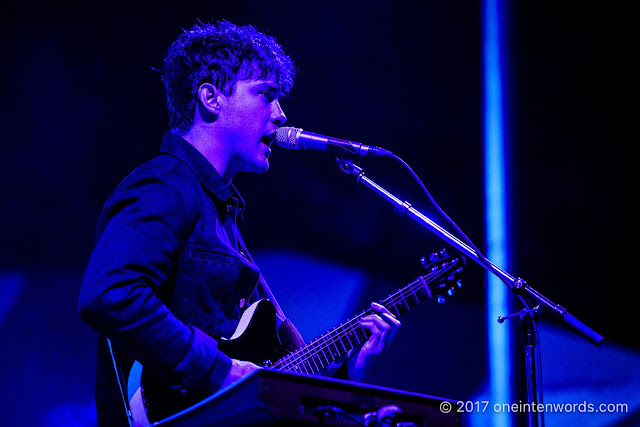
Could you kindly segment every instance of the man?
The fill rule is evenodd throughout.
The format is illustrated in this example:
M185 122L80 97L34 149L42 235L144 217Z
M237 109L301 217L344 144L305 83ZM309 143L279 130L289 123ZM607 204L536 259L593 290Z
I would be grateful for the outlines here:
M279 308L243 243L236 222L245 205L231 182L236 174L242 172L266 173L276 130L287 121L279 101L291 89L295 72L292 62L275 40L249 26L241 27L222 21L214 25L197 25L182 34L170 47L162 69L170 120L170 130L163 138L160 155L138 168L122 181L106 202L98 222L96 245L83 280L79 301L79 313L83 320L99 332L98 369L96 392L99 425L127 425L122 397L114 369L110 350L126 376L134 359L172 390L205 396L231 384L259 368L253 362L236 359L220 350L218 337L230 338L243 311L251 302L267 297L274 302L278 316L278 331L283 344L291 351L303 343L299 333ZM351 351L346 362L339 361L322 373L364 382L373 374L381 356L387 351L400 324L384 307L373 304L374 314L363 318L360 324L372 334L362 346ZM175 408L162 407L155 417L160 418L170 414Z

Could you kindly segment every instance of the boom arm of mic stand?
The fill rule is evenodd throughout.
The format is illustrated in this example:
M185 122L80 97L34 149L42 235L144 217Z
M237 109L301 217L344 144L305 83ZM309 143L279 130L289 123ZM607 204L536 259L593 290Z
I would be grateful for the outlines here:
M364 171L350 160L337 158L338 162L342 171L357 182L364 185L394 205L396 213L407 216L425 227L483 267L495 274L516 293L529 295L537 301L541 306L547 308L588 341L598 347L605 338L573 316L563 307L553 302L537 291L520 278L515 278L488 260L481 260L476 251L413 207L408 202L404 202L364 175ZM488 262L491 268L486 265L484 261Z

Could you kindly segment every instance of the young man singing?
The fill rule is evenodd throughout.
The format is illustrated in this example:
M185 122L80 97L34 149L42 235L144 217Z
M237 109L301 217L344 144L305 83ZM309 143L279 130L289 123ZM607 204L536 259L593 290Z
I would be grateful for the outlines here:
M98 221L96 245L84 277L79 300L79 312L82 319L99 332L98 365L96 392L99 425L128 425L120 389L112 362L111 348L126 377L134 359L157 380L178 395L208 396L259 368L253 363L224 353L219 347L219 337L229 338L234 332L244 309L257 299L268 298L274 302L278 316L278 331L283 345L291 350L303 344L300 334L282 312L245 247L236 224L245 206L231 181L240 172L266 173L277 128L287 122L279 99L292 88L295 71L292 62L275 40L250 26L239 27L223 20L215 24L199 24L184 32L169 48L162 71L170 120L170 131L164 135L159 155L136 169L120 183L108 199ZM365 381L372 375L382 356L388 349L400 324L383 306L372 304L374 314L362 318L360 325L371 333L367 341L322 373L356 381ZM151 416L158 419L170 414L180 406L163 405Z

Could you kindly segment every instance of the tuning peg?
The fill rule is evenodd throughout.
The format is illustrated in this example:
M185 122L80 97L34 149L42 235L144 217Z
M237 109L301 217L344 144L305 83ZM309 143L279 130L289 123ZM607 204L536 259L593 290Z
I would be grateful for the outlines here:
M440 254L437 252L435 252L429 255L429 261L433 262L438 260L440 258Z
M428 268L426 267L430 264L429 263L426 257L421 257L420 260L421 263L424 268Z
M440 252L439 255L444 258L446 258L448 255L447 250L443 248Z
M445 302L445 299L442 295L438 295L437 298L437 302L442 304L443 303Z
M447 293L449 296L453 296L455 292L455 287L452 287L447 290Z
M459 288L461 288L463 285L462 281L458 279L456 282L456 286Z

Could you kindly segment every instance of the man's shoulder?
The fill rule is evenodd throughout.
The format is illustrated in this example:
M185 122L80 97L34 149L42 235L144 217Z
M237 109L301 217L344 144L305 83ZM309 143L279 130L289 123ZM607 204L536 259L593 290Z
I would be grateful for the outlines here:
M159 155L137 167L126 177L122 181L120 185L124 185L133 180L137 180L152 177L165 182L178 188L182 188L190 186L197 185L197 178L190 168L178 158L166 153L160 153Z
M151 200L156 200L152 205L164 204L169 205L173 203L185 203L188 208L198 202L201 186L196 176L190 168L177 157L165 153L161 153L155 157L137 167L123 179L119 183L112 192L105 203L104 211L111 207L131 203L137 200L144 204Z
M162 211L172 213L178 212L190 218L198 208L200 185L194 173L179 159L169 154L162 153L137 167L122 180L111 193L104 204L99 223L104 225L115 215L128 209L134 212Z
M165 176L170 177L177 174L183 174L186 172L184 163L178 158L172 155L165 153L159 153L157 156L140 165L131 172L129 176L144 175L155 175L159 177Z

